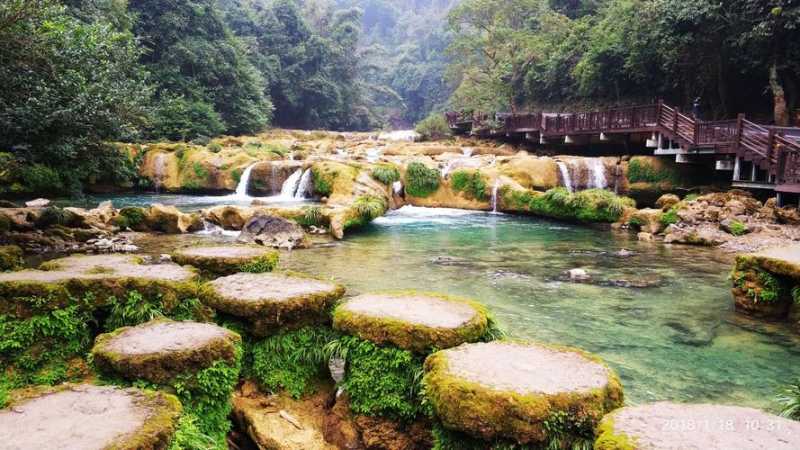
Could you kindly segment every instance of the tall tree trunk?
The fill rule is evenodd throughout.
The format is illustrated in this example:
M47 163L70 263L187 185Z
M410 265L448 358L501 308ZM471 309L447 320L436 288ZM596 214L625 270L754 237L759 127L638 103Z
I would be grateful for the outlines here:
M774 61L770 68L769 77L769 82L773 97L773 109L775 126L789 126L789 113L785 96L785 92L778 73L777 62Z

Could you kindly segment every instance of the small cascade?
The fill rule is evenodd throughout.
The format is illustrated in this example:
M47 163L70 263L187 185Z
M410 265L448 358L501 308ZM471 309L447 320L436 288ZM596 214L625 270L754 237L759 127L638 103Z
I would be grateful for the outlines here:
M453 167L458 163L459 159L456 158L449 161L444 165L441 171L441 176L442 178L446 178L448 174L452 171Z
M587 184L589 188L605 189L607 186L607 182L604 165L602 159L598 158L587 158L584 160L589 173L588 182Z
M302 174L296 191L294 194L294 199L303 199L307 198L307 195L311 193L312 183L312 173L311 169L306 169Z
M225 236L238 236L241 232L237 230L226 230L218 225L204 219L203 222L203 230L198 231L196 234L202 235Z
M235 197L244 199L249 198L248 191L250 176L251 172L253 168L256 164L254 163L247 167L241 175L234 195Z
M403 185L401 181L394 181L392 185L393 192L398 195L400 195L401 194L403 189Z
M497 213L498 201L498 195L500 184L500 179L496 180L493 186L491 198L492 209L492 213Z
M466 157L471 157L473 154L473 148L469 147L464 147L460 150L462 150L462 154Z
M366 158L368 162L373 163L377 162L380 157L381 153L381 149L376 148L372 148L368 149L366 153L367 154L367 158Z
M166 167L165 155L163 153L159 153L155 156L154 163L154 183L157 194L158 193L164 182Z
M299 184L303 173L303 169L298 169L287 178L283 184L281 190L280 197L284 199L293 199L298 189Z
M561 174L563 187L564 187L570 192L574 191L572 180L570 173L569 168L566 163L561 161L557 161L557 165Z

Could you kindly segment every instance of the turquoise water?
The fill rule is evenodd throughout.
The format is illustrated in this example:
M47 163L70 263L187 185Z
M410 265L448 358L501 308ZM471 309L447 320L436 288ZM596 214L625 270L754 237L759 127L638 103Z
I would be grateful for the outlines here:
M295 200L287 201L278 197L238 197L234 195L198 195L155 193L148 194L138 193L131 194L87 195L81 198L73 198L53 199L54 204L63 207L71 206L75 207L94 208L101 202L108 200L112 201L113 205L118 208L129 206L136 206L145 207L157 203L175 206L182 211L194 211L220 205L228 205L249 206L253 200L257 198L267 204L273 204L277 206L286 206L309 205L315 203L309 200ZM18 201L23 204L25 200L31 200L26 198Z
M626 234L541 220L498 215L412 208L391 213L360 233L348 236L346 240L282 255L282 267L337 278L353 293L391 289L422 289L472 297L486 303L513 337L577 346L602 356L621 376L629 404L661 400L701 402L708 401L753 406L775 410L774 395L784 383L800 376L800 348L796 339L783 326L767 325L734 315L727 277L731 259L706 249L638 242ZM592 275L592 283L575 283L564 279L563 272L580 266ZM616 253L624 248L633 252L629 257Z

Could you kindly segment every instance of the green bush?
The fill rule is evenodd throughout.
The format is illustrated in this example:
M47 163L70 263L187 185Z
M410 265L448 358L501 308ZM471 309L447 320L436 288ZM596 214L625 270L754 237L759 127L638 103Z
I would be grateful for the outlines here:
M666 212L667 213L662 214L659 220L662 225L666 227L678 223L680 220L678 213L679 208L676 205Z
M645 159L635 157L630 160L628 165L627 178L630 183L644 182L649 183L655 183L668 182L674 185L680 184L680 175L674 169L668 168L656 168Z
M748 229L745 224L737 220L733 220L730 225L729 229L731 234L735 236L741 236L747 233Z
M321 208L317 206L308 206L303 208L303 214L295 219L297 223L301 225L306 227L315 226L321 226L325 225L325 218Z
M23 166L20 176L25 191L37 193L61 193L65 186L58 172L54 169L48 166L41 164L32 164Z
M448 123L443 114L434 112L424 119L416 124L415 131L420 134L420 135L423 140L437 140L450 137L451 133Z
M263 388L274 392L282 388L295 398L299 398L311 391L314 382L320 379L326 371L328 359L324 349L326 345L338 337L334 331L326 327L306 327L293 331L284 331L257 342L251 347L252 363L250 374L259 384Z
M383 184L388 186L395 182L400 180L400 175L399 171L396 166L387 164L377 165L371 172L372 177Z
M159 103L153 114L152 126L148 131L149 137L156 139L166 139L176 141L190 140L199 136L216 136L225 131L225 124L220 116L209 102L196 100L190 100L180 96L168 97L164 96Z
M484 201L488 199L487 190L487 185L483 177L479 171L458 170L451 175L451 185L453 190L466 193L469 197L480 201Z
M139 226L144 223L145 217L145 213L143 209L139 207L123 207L119 212L119 216L125 218L127 222L127 226L131 228L135 228Z
M440 174L437 170L429 168L423 164L418 162L413 162L408 165L405 176L405 191L410 195L416 197L426 197L433 193L439 188L440 180Z
M423 408L420 398L424 356L391 347L380 347L368 341L352 336L343 336L329 343L326 348L327 352L346 361L346 370L345 377L341 385L350 396L350 409L357 414L388 417L403 420L412 420Z
M312 168L312 175L314 186L314 191L318 194L323 196L327 196L331 194L333 187L333 182L332 178L335 177L336 173L335 171L330 177L325 176L325 174L320 171L316 168Z
M570 220L582 222L601 222L612 223L617 221L622 215L626 207L635 207L635 201L626 197L620 197L609 191L598 189L592 189L571 193L565 188L559 187L549 190L542 195L526 194L511 194L510 202L522 203L523 208L534 214L565 220Z
M383 198L372 195L362 195L354 201L353 206L360 217L367 222L371 221L381 216L386 211L387 207L385 200Z
M782 407L780 415L795 420L800 420L800 380L796 380L795 382L785 387L781 393L777 396L776 400Z

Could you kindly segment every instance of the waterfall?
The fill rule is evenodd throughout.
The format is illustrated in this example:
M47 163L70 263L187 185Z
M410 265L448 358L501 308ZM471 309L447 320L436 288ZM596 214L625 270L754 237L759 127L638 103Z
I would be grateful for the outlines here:
M590 176L588 178L588 187L591 188L605 189L607 186L607 182L605 172L605 167L601 158L588 158L584 160Z
M497 213L498 199L498 193L500 185L500 181L499 179L495 181L492 191L491 201L492 207L492 213Z
M443 179L446 178L449 173L452 169L454 165L458 162L458 159L453 159L449 161L443 167L441 171L441 176Z
M298 187L294 195L294 199L305 199L306 195L310 193L312 185L312 173L311 169L306 169L303 173L301 177L299 182Z
M154 163L154 184L157 193L159 190L161 186L162 188L165 175L165 168L166 164L165 160L165 156L163 153L159 153L155 156Z
M572 180L570 175L569 168L566 163L561 161L557 161L557 163L562 179L563 186L570 192L573 192L573 187Z
M203 235L226 236L238 236L240 232L239 230L226 230L219 226L209 221L204 219L203 222L203 230L198 231L196 234Z
M284 199L293 199L294 197L301 179L303 172L302 168L298 169L287 178L283 184L281 190L280 197Z
M249 181L251 172L256 163L254 163L245 168L244 172L241 174L240 179L235 192L235 197L240 198L249 198L248 192Z
M393 192L398 195L402 192L403 188L403 185L401 181L394 181L392 185Z
M462 154L466 157L471 157L473 153L473 148L468 147L464 147L460 150L462 150Z
M381 154L381 150L377 148L371 148L366 151L367 157L367 161L371 163L377 162Z

